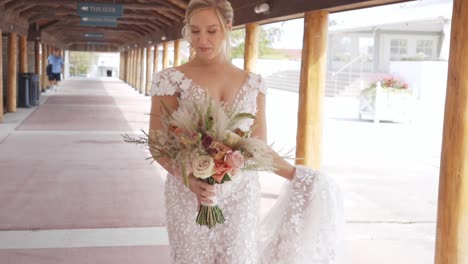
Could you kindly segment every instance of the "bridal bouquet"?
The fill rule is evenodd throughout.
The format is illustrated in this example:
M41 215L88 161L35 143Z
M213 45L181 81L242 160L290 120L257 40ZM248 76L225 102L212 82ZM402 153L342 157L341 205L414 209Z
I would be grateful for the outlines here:
M201 100L194 102L180 101L178 110L173 111L164 105L161 117L163 128L147 133L143 131L144 135L137 138L133 138L127 135L123 136L126 142L133 143L149 148L154 160L164 157L169 158L175 171L181 173L185 186L189 184L188 178L190 174L212 185L217 184L222 184L234 178L239 171L252 170L260 170L273 171L275 168L270 148L266 143L258 139L251 137L252 128L245 132L238 128L240 123L249 119L255 119L254 115L247 113L235 113L223 104L218 103L207 96ZM217 223L224 223L224 216L215 199L211 204L201 204L196 220L199 225L205 225L212 229Z

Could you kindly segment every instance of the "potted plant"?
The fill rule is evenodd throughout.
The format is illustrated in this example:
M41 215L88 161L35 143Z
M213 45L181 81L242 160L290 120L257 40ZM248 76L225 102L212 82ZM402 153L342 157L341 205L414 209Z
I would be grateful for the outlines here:
M376 121L384 120L389 121L399 122L408 120L412 97L411 91L407 83L397 76L391 75L384 75L374 80L369 87L361 91L360 96L360 106L359 113L360 119L372 119Z

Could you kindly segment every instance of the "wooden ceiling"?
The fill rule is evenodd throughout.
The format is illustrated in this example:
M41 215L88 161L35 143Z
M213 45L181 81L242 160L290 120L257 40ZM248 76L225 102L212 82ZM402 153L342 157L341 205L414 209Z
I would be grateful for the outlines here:
M180 32L186 8L189 0L72 0L0 0L0 26L3 32L15 31L21 34L27 34L29 40L37 40L63 48L73 50L89 50L89 46L97 46L101 49L116 51L137 45L144 46L150 43L161 43L162 39L171 40L181 37ZM299 16L306 11L326 9L332 12L376 5L399 2L404 2L405 0L272 0L231 0L235 13L235 22L237 26L259 21L271 21L293 16ZM121 4L123 8L123 16L117 19L117 27L97 27L83 26L80 22L81 18L78 13L78 3L113 4ZM254 8L257 4L267 2L271 5L271 11L265 14L258 14L254 12ZM95 33L102 34L102 37L94 39L86 36L86 33Z

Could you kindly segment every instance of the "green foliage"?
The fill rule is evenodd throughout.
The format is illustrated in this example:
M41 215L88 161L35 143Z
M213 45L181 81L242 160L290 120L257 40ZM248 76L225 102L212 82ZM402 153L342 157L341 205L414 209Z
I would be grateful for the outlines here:
M276 28L272 27L266 28L261 25L259 32L259 57L266 58L285 58L285 55L277 51L272 48L272 44L276 41L280 39L282 32L281 28ZM233 58L243 58L244 54L245 42L245 28L232 31L231 36L232 53L231 56Z
M94 53L90 52L70 52L69 61L70 59L70 74L74 76L84 76L89 73L91 66L96 64L98 59L98 55Z

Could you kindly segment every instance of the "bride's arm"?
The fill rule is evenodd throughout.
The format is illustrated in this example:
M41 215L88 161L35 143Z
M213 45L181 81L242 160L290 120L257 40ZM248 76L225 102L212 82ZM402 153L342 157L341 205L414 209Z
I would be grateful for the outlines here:
M151 110L150 115L149 128L150 134L157 129L163 128L161 118L161 112L163 104L167 105L171 109L177 109L178 106L177 95L171 96L152 96ZM173 176L174 172L169 158L160 158L156 161ZM150 145L150 151L153 157L155 156L155 153L153 152L154 148Z
M255 137L263 140L267 143L267 136L266 115L265 111L266 101L266 97L264 93L259 93L257 97L257 111L256 118L253 125L254 127L252 134ZM276 174L285 178L289 180L293 179L295 172L295 167L288 162L283 158L278 155L273 149L272 154L274 157L275 162L278 166L278 170L275 171Z

